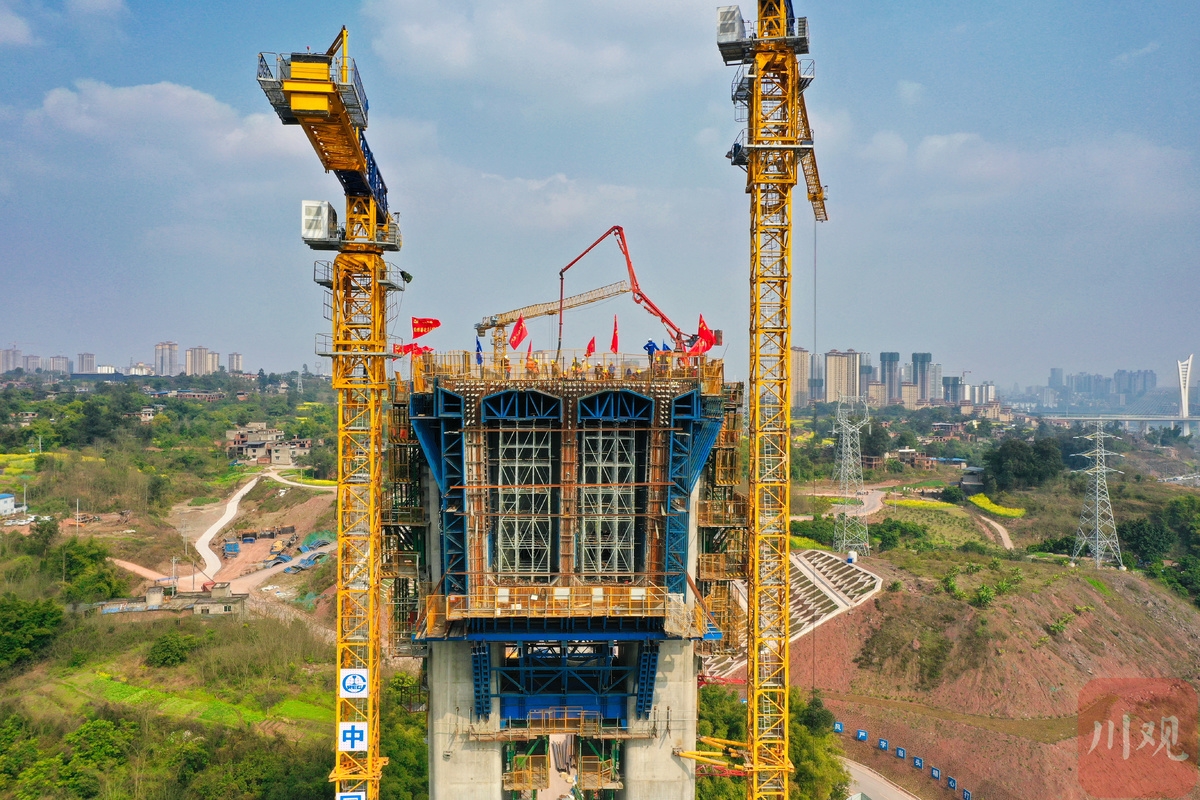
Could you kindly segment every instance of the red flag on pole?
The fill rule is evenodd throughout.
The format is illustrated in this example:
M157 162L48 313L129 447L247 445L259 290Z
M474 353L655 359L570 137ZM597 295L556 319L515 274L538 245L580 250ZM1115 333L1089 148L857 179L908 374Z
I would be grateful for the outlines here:
M699 352L705 352L713 347L715 343L715 335L707 325L702 314L699 317L698 333L699 341L703 343L703 349Z
M614 315L614 321L613 332L610 347L610 352L614 354L618 354L619 350L618 324L617 315Z
M512 349L516 350L529 334L522 314L520 315L515 325L509 338L509 344Z
M405 354L404 346L398 343L393 343L392 348L393 354Z
M426 318L412 317L411 321L413 338L415 339L426 334L441 325L440 320L433 318Z
M592 337L589 342L586 348L585 354L585 358L589 358L595 353L596 349L596 344L595 337Z

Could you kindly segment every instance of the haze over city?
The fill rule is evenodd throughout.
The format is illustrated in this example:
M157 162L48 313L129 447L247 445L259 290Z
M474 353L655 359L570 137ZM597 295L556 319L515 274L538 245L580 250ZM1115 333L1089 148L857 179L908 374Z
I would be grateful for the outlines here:
M360 72L371 83L372 139L404 229L405 248L390 258L414 275L400 313L440 317L445 324L427 340L438 349L469 349L480 316L555 296L554 273L608 225L623 224L646 291L681 321L700 309L714 328L746 330L744 250L743 175L723 158L739 127L715 85L730 81L712 50L711 7L698 2L577 4L376 2L340 4L143 3L110 0L53 4L3 3L0 159L0 273L9 296L0 343L45 355L96 352L104 363L149 362L158 340L245 353L246 365L284 371L312 362L312 334L323 329L319 291L307 281L313 257L298 239L299 198L337 199L337 181L310 168L306 142L277 125L254 81L253 52L313 39L311 32L349 23ZM1162 377L1200 344L1193 324L1200 190L1195 155L1198 17L1194 4L971 5L950 10L940 4L808 5L818 79L807 96L829 193L830 220L817 233L818 349L932 351L949 374L966 369L1001 386L1044 384L1050 366L1109 374L1119 369L1155 369ZM625 299L573 314L567 334L579 348L620 314L623 341L640 344L662 328ZM797 225L795 343L812 349L812 227ZM579 290L617 279L621 265L615 249L598 251L573 277ZM724 353L734 375L746 370L741 344ZM537 348L551 345L551 326L530 325Z

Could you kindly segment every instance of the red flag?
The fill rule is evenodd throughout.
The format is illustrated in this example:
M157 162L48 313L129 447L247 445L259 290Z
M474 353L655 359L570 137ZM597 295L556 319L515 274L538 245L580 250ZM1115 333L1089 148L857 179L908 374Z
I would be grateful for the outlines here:
M509 344L515 351L528 335L528 331L522 314L520 315L515 325L509 338Z
M393 354L404 354L405 350L403 345L397 343L393 343L392 348Z
M527 352L527 356L530 357L532 356L532 340L530 340L528 345Z
M596 350L596 346L595 337L592 337L589 342L586 348L585 354L585 358L590 358L594 354Z
M703 342L703 348L699 352L705 352L713 347L715 343L715 335L707 325L701 313L699 320L698 332L699 342Z
M440 320L433 318L426 318L412 317L411 321L413 338L415 339L426 334L441 325Z
M613 332L610 347L610 352L614 354L618 354L619 350L618 324L617 315L614 315L614 321Z

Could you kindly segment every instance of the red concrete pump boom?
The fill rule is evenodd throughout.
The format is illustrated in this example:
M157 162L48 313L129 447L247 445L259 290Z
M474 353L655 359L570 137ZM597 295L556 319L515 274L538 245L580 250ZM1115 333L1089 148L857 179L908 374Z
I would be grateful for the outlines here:
M687 338L680 328L641 290L630 256L623 228L618 225L614 225L598 238L577 257L560 270L560 303L558 323L558 355L561 357L563 324L563 303L565 295L565 273L604 240L610 236L615 236L626 263L632 295L635 302L661 321L671 335L674 347L677 351L686 349Z

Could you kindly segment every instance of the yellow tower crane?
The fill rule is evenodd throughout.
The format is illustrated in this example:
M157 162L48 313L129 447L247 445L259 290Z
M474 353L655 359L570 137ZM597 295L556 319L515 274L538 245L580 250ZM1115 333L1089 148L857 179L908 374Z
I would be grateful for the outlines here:
M500 364L507 350L508 338L507 327L522 318L526 320L557 314L562 310L567 310L606 300L631 291L631 286L627 281L622 280L615 283L600 287L559 300L530 305L504 313L488 316L475 325L477 335L482 336L488 332L492 332L494 364Z
M728 156L735 165L746 167L750 203L751 275L751 326L748 424L750 440L749 486L751 496L747 688L748 719L746 757L748 796L751 800L788 800L789 578L791 247L791 193L802 171L816 219L826 221L825 195L819 179L803 92L812 79L811 61L802 64L797 56L809 53L807 20L795 16L791 0L758 0L756 26L748 30L737 5L718 10L718 46L726 65L741 65L732 90L734 102L746 108L747 129L744 140L735 143Z
M332 336L318 354L332 358L332 384L338 395L337 566L337 641L338 693L335 729L336 762L329 780L335 782L338 800L377 800L380 777L386 761L379 752L381 549L381 507L387 335L387 292L400 287L390 277L382 252L400 249L397 221L388 211L387 189L363 134L367 124L368 103L354 62L348 57L348 34L344 26L326 53L259 54L258 81L284 125L299 125L313 146L323 167L337 176L346 194L345 228L338 228L335 215L327 203L304 202L302 236L312 248L339 251L331 269L316 278L331 290Z

